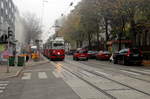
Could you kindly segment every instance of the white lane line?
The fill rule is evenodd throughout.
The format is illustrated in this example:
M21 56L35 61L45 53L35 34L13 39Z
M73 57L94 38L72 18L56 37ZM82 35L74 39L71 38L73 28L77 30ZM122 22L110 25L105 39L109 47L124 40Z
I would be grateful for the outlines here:
M24 80L28 80L31 79L31 73L24 73L22 78L20 79Z
M0 86L7 86L9 84L0 84Z
M0 81L0 85L2 83L9 83L9 81Z
M140 74L128 71L124 70L120 70L120 71L131 74L139 76L137 75L141 75Z
M0 87L0 90L3 90L7 87Z
M61 76L58 72L54 71L52 72L56 78L61 78Z
M105 76L111 76L108 74L103 72L97 71L94 72L101 74Z
M38 75L39 79L47 79L48 78L46 73L44 72L38 72Z
M0 93L3 93L3 90L0 90Z

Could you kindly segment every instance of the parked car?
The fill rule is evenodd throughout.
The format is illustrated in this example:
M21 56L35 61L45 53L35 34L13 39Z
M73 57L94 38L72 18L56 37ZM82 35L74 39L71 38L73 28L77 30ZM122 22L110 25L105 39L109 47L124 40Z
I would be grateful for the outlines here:
M81 49L83 50L79 50L75 52L73 56L73 60L77 60L75 61L82 60L88 60L88 53L87 52L89 51L85 50Z
M90 50L89 52L88 50L88 58L90 58L91 59L96 58L96 54L99 52L97 51Z
M123 65L136 64L141 65L142 64L143 56L141 50L137 48L125 48L127 49L123 49L118 52L119 53L114 53L113 57L114 61L114 64L125 64Z
M111 53L108 51L98 51L100 52L96 55L96 59L105 60L109 60L111 56Z

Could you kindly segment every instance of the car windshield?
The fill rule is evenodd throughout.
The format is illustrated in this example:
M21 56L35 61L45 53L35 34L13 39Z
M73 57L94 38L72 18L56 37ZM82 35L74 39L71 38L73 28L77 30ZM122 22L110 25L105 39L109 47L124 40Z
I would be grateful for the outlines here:
M79 53L87 53L87 51L85 50L80 50Z
M97 51L88 51L88 53L95 54L93 53L97 53Z
M63 44L61 43L54 43L53 45L54 47L63 46Z

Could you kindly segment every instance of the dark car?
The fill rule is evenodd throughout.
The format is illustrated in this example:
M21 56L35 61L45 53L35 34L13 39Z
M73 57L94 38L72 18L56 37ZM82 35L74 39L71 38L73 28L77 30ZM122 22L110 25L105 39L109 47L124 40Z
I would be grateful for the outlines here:
M94 51L90 50L89 52L88 50L88 58L92 59L96 58L96 53L97 55L98 51Z
M88 60L88 53L87 52L89 51L85 50L78 50L80 51L76 51L73 56L73 60L77 60L75 61L82 60Z
M118 52L119 53L114 53L113 57L114 61L114 64L125 64L123 65L136 64L141 65L142 64L143 56L141 50L137 48L125 48L127 49L123 49Z
M69 55L73 55L76 51L77 50L70 50L70 52L69 50L67 54Z
M96 59L105 60L109 60L111 56L111 53L108 51L101 51L96 55Z

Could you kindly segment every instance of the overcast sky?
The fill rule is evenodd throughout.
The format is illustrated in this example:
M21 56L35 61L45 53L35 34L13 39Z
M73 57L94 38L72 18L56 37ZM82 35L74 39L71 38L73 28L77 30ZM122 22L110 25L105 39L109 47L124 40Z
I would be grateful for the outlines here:
M13 0L16 5L18 8L21 14L23 13L30 12L36 14L40 19L42 16L44 28L45 33L43 34L43 38L47 39L48 36L46 35L51 35L52 33L53 29L52 28L50 29L54 24L55 20L60 17L63 12L66 16L68 12L69 13L70 10L74 8L69 6L71 2L74 2L74 6L80 1L82 0ZM44 3L44 9L43 6L43 1L49 1ZM49 30L51 33L48 33Z

